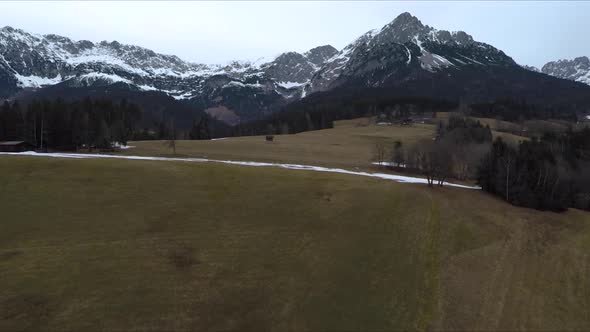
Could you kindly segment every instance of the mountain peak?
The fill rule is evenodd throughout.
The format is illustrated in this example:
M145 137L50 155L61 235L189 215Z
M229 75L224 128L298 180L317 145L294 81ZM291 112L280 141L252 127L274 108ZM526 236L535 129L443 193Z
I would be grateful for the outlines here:
M323 64L326 61L338 53L337 49L330 45L324 45L313 48L308 51L304 53L308 60L318 66Z
M412 30L423 30L425 27L420 20L416 17L407 12L406 12L399 15L384 28L394 29L399 31Z
M564 59L549 62L542 67L541 71L546 74L560 78L572 80L588 84L590 84L590 59L586 56L580 56L582 57L577 57L572 60Z
M589 64L590 66L590 59L586 56L582 56L580 57L576 57L574 60L574 62L582 63L588 66Z
M11 33L25 34L25 32L23 30L11 27L12 26L5 26L0 29L1 32L8 33L13 34Z
M543 66L543 68L548 67L549 71L549 67L562 66L573 66L590 67L590 59L586 56L579 56L581 57L577 57L572 60L568 59L559 59L561 60L553 61L549 62Z
M419 19L408 12L404 12L400 14L389 24L398 26L407 25L419 25L421 26L422 24Z
M423 25L421 21L416 17L407 12L404 12L396 17L393 21L383 27L379 32L377 36L377 43L391 42L404 43L411 40L416 36L426 33L430 28Z
M308 53L312 53L320 51L337 52L338 50L334 47L332 45L326 44L328 45L323 45L315 47L307 51L306 54Z

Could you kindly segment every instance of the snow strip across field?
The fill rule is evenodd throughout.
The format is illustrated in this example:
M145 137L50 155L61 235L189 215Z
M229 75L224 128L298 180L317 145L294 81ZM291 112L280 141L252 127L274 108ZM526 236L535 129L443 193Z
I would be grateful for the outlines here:
M90 159L97 158L138 160L161 161L201 162L207 162L256 167L275 167L296 170L302 170L322 172L338 173L361 176L365 176L405 183L414 183L427 184L427 180L423 178L405 176L381 173L372 173L346 170L344 169L294 164L269 163L265 162L239 161L219 160L200 158L178 158L160 157L138 156L116 155L94 154L60 153L47 153L25 152L20 153L0 152L0 155L33 156L40 157L66 158L79 159ZM480 187L455 184L444 182L445 185L454 187L470 189L481 189Z

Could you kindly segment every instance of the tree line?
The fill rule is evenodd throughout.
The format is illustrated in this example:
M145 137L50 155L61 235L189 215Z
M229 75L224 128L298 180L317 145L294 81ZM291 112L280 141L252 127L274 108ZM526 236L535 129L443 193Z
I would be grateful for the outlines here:
M402 98L398 97L393 97L381 90L375 90L370 93L358 94L346 94L336 93L326 94L318 93L287 105L282 111L272 114L261 120L235 126L232 133L233 136L267 135L282 134L292 134L307 131L333 128L334 121L382 115L389 121L399 120L412 116L419 116L424 115L430 117L438 111L442 112L454 110L458 103L438 99L415 97Z
M124 144L133 137L138 122L141 118L141 109L136 105L123 100L118 103L108 100L96 100L86 99L76 102L67 102L60 98L53 100L32 101L22 108L17 100L11 104L6 100L0 109L0 139L24 140L30 143L38 149L76 150L83 147L94 148L110 148L113 142Z
M563 211L569 207L590 210L590 135L590 127L577 131L569 130L562 134L549 133L539 138L523 141L516 147L509 145L500 138L495 140L490 150L482 160L479 168L477 180L482 189L498 196L515 205L544 210Z
M422 140L408 146L399 141L394 142L389 149L382 141L375 142L374 157L380 164L390 165L399 171L419 173L426 178L429 186L442 186L447 179L475 180L483 190L497 196L514 205L544 210L563 211L569 207L590 210L590 128L586 127L577 131L570 129L563 133L547 132L539 138L535 137L515 143L505 142L500 136L492 141L492 132L490 128L473 119L453 114L446 123L438 123L435 137Z
M362 117L382 116L386 121L394 122L408 117L431 116L439 112L447 112L458 111L466 116L493 118L510 122L515 122L527 120L545 120L550 119L574 122L587 115L581 111L584 107L574 107L568 104L547 104L542 105L528 102L524 99L504 98L486 102L470 103L425 97L401 97L391 96L389 91L380 89L358 91L340 90L327 93L317 93L287 105L280 112L272 113L263 119L238 125L233 128L231 135L236 136L290 134L307 131L332 128L334 121L352 119Z
M81 100L67 101L60 98L55 99L33 100L23 105L17 101L12 102L4 101L0 107L0 141L13 140L21 140L30 143L37 150L48 150L73 151L81 149L95 149L104 150L113 148L114 143L125 144L131 140L211 139L211 124L207 115L203 114L194 117L190 127L176 128L174 112L163 112L160 118L147 125L144 120L144 112L140 106L125 99L118 101L110 99L99 99L85 98Z
M417 173L426 177L429 186L442 186L447 179L454 178L461 180L475 179L479 160L487 150L492 140L492 133L489 126L484 126L478 121L465 117L453 115L444 124L442 121L438 123L435 137L423 139L409 146L405 146L401 141L395 141L388 153L382 141L377 141L375 147L375 157L379 164L386 164L399 170Z
M522 99L505 98L489 102L481 103L474 103L469 106L469 115L478 117L493 118L511 122L534 119L535 120L558 119L573 122L577 121L582 115L571 105L542 105L529 103Z

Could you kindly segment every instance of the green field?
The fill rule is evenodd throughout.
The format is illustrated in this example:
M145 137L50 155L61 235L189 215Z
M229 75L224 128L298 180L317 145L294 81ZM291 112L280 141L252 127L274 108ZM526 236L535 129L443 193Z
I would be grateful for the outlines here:
M590 214L574 210L558 214L513 207L482 192L452 188L434 188L348 175L214 164L119 160L81 160L1 156L0 163L0 331L181 330L292 330L296 331L459 330L586 330L590 324Z

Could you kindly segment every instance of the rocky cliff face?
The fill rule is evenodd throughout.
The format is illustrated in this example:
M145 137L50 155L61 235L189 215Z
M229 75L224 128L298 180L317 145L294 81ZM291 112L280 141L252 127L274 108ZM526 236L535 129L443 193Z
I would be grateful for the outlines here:
M383 86L393 81L412 79L424 71L433 72L452 67L457 68L464 66L515 66L515 62L501 51L488 44L474 41L472 37L463 31L453 32L438 30L423 24L415 17L408 13L403 13L391 22L380 29L369 31L348 45L321 68L312 78L310 83L306 88L307 93L328 90L347 83L353 81L364 86Z
M187 62L175 56L160 54L148 49L132 45L125 45L115 41L95 43L88 41L75 41L58 35L37 35L9 27L5 27L0 30L0 97L9 98L26 89L36 89L58 84L73 88L106 86L116 83L125 83L131 89L143 91L160 91L178 100L194 100L200 107L218 107L220 102L237 105L238 118L251 119L275 110L289 100L301 97L302 85L308 82L319 67L338 51L329 45L315 48L303 54L288 52L271 59L254 62L244 61L235 61L225 65L210 65Z
M224 76L231 80L243 83L254 76L261 80L270 79L278 83L283 82L303 82L309 80L315 69L336 52L330 45L312 49L304 55L293 52L284 53L265 63L260 63L237 61L224 65L211 65L191 63L174 56L155 53L148 49L132 45L124 45L115 41L95 43L88 41L73 41L65 37L54 35L36 35L8 27L0 29L0 77L4 78L3 91L4 96L20 88L36 88L66 82L73 86L81 85L106 84L117 82L132 84L145 91L162 91L178 99L189 99L197 95L211 77Z
M549 62L542 67L541 71L546 74L560 78L576 81L590 85L590 59L584 55L583 57L579 57L572 60L562 60Z

